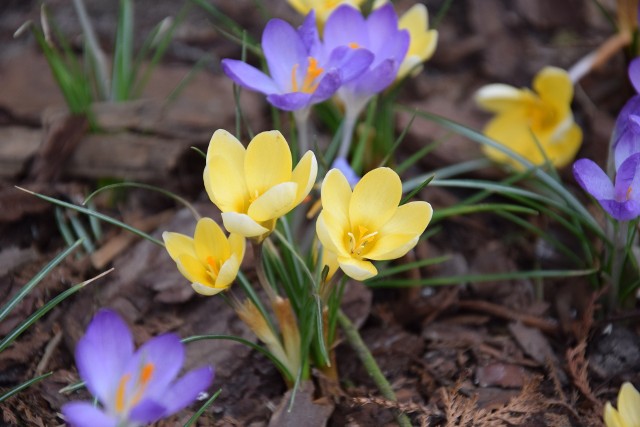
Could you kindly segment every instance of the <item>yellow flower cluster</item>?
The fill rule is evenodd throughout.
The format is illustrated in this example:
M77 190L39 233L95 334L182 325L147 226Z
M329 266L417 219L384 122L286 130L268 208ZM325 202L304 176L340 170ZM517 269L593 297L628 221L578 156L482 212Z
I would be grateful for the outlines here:
M607 427L640 427L640 394L630 382L625 382L621 388L618 397L618 407L617 411L608 401L605 407L604 417L605 423Z
M573 96L573 85L567 72L555 67L545 67L534 78L532 91L526 88L519 89L505 84L493 84L482 87L476 94L475 99L480 107L496 115L486 126L483 132L488 136L536 165L543 165L547 159L554 167L562 168L571 162L579 149L582 139L582 131L574 121L570 106ZM483 146L484 153L491 159L497 162L510 165L516 169L523 169L522 165L511 156L491 147Z

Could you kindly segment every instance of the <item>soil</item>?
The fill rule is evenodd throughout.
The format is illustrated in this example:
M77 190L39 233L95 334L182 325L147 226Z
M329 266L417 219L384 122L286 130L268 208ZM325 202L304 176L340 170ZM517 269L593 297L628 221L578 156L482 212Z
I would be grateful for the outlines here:
M601 426L604 403L614 401L621 382L640 384L640 333L637 302L611 314L602 310L602 293L580 278L496 281L427 288L381 289L350 283L345 307L398 396L398 403L383 399L353 350L343 341L336 349L341 390L323 401L336 406L328 419L314 418L331 426L394 426L396 410L405 411L416 426ZM28 0L9 0L0 4L0 162L0 304L4 304L66 245L57 225L55 207L17 189L15 185L78 204L99 185L124 179L147 183L169 190L191 201L202 214L220 219L201 186L202 160L190 147L205 149L211 134L218 128L236 129L232 84L220 71L219 58L240 58L241 48L227 38L196 5L188 11L159 67L154 72L141 100L123 106L103 105L96 107L102 133L89 133L89 123L69 114L44 58L29 32L12 39L14 31L28 20L39 23L40 3ZM0 325L1 337L60 292L113 266L113 272L61 303L0 354L0 390L6 390L46 371L54 375L2 403L0 426L61 426L60 407L69 400L89 398L85 391L62 395L58 390L78 381L72 351L94 313L104 306L118 311L132 326L137 343L168 330L186 336L211 333L236 335L257 341L222 299L195 295L162 249L106 223L91 255L81 249L52 271ZM440 19L438 49L421 74L405 83L398 102L450 118L478 130L489 117L474 106L473 93L484 84L499 82L528 87L534 74L547 64L567 68L600 46L614 31L602 11L591 0L457 0ZM568 268L568 261L521 228L492 214L476 214L439 221L440 232L423 242L400 263L447 254L447 262L408 273L410 278ZM268 359L247 347L230 341L202 341L188 345L187 369L211 363L217 369L212 391L221 389L221 395L196 424L204 426L315 425L296 413L286 422L275 420L279 405L287 405L286 386ZM626 78L626 57L620 52L577 84L573 112L585 135L580 155L604 163L616 113L633 92ZM165 229L191 234L195 223L188 210L159 194L138 188L101 194L95 201L96 209L159 237ZM302 20L283 1L212 1L258 40L268 14L298 24ZM476 144L460 136L452 136L407 173L409 177L482 156ZM136 46L141 46L147 33L164 17L177 15L183 2L139 0L135 2ZM84 1L104 51L112 52L119 2ZM449 133L432 122L416 119L398 153L400 159ZM80 26L69 0L51 0L45 4L60 28L80 51ZM243 91L241 100L246 120L254 132L270 129L270 111L262 96ZM469 193L429 187L419 195L437 210L453 205ZM212 58L169 106L161 103L205 54ZM566 240L557 224L539 217L524 218ZM183 425L196 410L192 408L156 425ZM471 178L499 178L505 176L498 167L467 175ZM448 1L426 0L432 22ZM88 219L60 210L65 222L78 221L90 230ZM584 199L567 169L560 174L577 196ZM400 132L412 117L401 112L395 125ZM319 396L307 391L300 394L315 408ZM242 264L251 279L253 261L250 256ZM412 1L395 1L397 11L408 9ZM321 144L330 139L317 122ZM611 13L615 1L600 1Z

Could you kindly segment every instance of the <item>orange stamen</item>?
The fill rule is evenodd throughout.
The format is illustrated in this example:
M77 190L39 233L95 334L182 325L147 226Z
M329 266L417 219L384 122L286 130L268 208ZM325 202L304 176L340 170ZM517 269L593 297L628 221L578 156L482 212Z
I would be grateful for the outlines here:
M632 187L631 186L627 189L626 196L626 200L629 200L631 196L632 191Z
M131 406L135 405L139 402L143 395L146 390L147 386L153 375L155 367L152 363L146 363L143 367L140 373L137 384L136 391L132 400L131 401Z
M356 42L352 42L348 44L348 48L349 47L353 49L356 49L360 47L360 45Z
M318 66L318 61L312 57L308 57L308 64L305 76L301 86L298 85L297 75L297 71L299 67L299 63L293 67L291 75L291 83L292 91L294 92L313 93L317 88L319 83L315 80L324 72L323 68Z
M125 405L125 397L126 385L130 378L130 374L125 374L120 379L116 393L115 406L116 412L123 412Z

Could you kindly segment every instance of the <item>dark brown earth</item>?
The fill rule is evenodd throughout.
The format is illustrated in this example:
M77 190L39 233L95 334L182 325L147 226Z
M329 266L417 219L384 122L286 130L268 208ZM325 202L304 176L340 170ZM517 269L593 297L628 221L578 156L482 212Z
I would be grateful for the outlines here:
M614 399L622 381L640 382L639 312L634 301L615 313L605 313L593 288L583 280L574 278L537 283L527 280L459 284L441 288L377 289L351 284L344 310L361 326L361 334L396 391L399 403L385 401L346 342L336 349L342 392L328 397L336 403L329 426L395 426L395 409L406 411L416 426L600 426L603 403ZM29 0L11 0L0 3L0 256L0 305L66 246L56 224L53 206L15 189L15 185L77 203L98 186L114 178L149 183L172 191L195 203L200 213L217 218L216 210L204 194L201 178L203 161L190 147L204 148L216 128L235 129L235 113L231 82L220 73L219 58L240 56L240 48L221 34L202 11L194 6L179 29L161 66L155 71L142 101L120 106L100 105L98 115L105 133L89 134L85 123L69 115L40 51L29 34L13 39L12 34L28 18L39 23L39 4ZM66 401L88 397L86 393L60 394L59 389L78 381L72 350L93 314L102 306L118 310L132 326L138 343L160 332L174 331L183 336L208 333L233 334L256 340L222 299L196 296L162 249L107 225L93 255L71 256L51 273L0 326L1 336L62 290L114 266L113 272L62 303L0 355L0 393L41 373L52 371L54 375L2 404L0 425L51 426L63 424L57 412ZM546 64L568 68L614 34L611 25L591 0L456 0L439 23L440 38L436 54L422 73L401 89L399 101L480 129L488 117L475 108L472 97L477 88L492 81L528 87L533 75ZM412 278L567 267L567 260L540 250L541 242L513 224L486 213L447 219L437 224L443 229L400 262L448 254L451 260L434 267L409 272ZM210 363L216 366L214 390L223 389L218 399L198 422L200 426L266 426L286 393L286 386L266 357L239 344L226 341L204 341L188 345L188 368ZM578 84L573 111L586 136L579 156L603 161L615 116L632 91L625 77L625 55L620 52ZM153 234L157 239L164 230L191 233L195 222L186 210L154 192L132 189L101 195L96 201L97 209ZM269 14L297 23L302 21L283 1L213 1L258 40L265 20L255 3L264 3ZM476 144L453 135L405 177L482 156ZM177 14L181 2L138 0L135 5L137 44L164 17ZM112 52L118 1L86 0L104 51ZM417 118L398 153L402 158L448 132L434 124ZM244 91L241 104L253 132L270 129L270 111L261 96ZM54 0L46 3L61 29L79 45L80 28L69 0ZM161 102L204 54L213 58L171 105L163 109ZM469 194L433 187L420 193L436 209L450 206ZM185 411L157 425L183 425L195 409ZM446 1L427 0L432 22ZM553 222L538 218L528 218L552 232L562 233ZM409 122L410 115L404 112L397 120L398 132ZM498 168L482 172L482 177L501 177ZM561 174L580 197L568 170ZM397 1L396 9L405 10L413 2ZM251 278L252 258L242 266ZM321 142L329 139L319 124ZM615 1L601 1L611 11ZM300 419L289 425L310 425Z

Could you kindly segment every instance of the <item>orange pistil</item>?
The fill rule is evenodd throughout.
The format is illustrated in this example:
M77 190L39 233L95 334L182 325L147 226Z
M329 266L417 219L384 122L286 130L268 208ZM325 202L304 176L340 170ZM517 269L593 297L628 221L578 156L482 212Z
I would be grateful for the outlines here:
M220 263L215 260L211 255L206 258L206 262L208 266L208 272L212 277L215 282L215 278L218 276L220 269Z
M308 64L305 76L301 86L298 84L297 73L300 64L295 64L292 70L291 77L292 92L313 93L317 88L319 83L315 80L324 72L323 68L318 66L317 60L312 57L308 57Z

